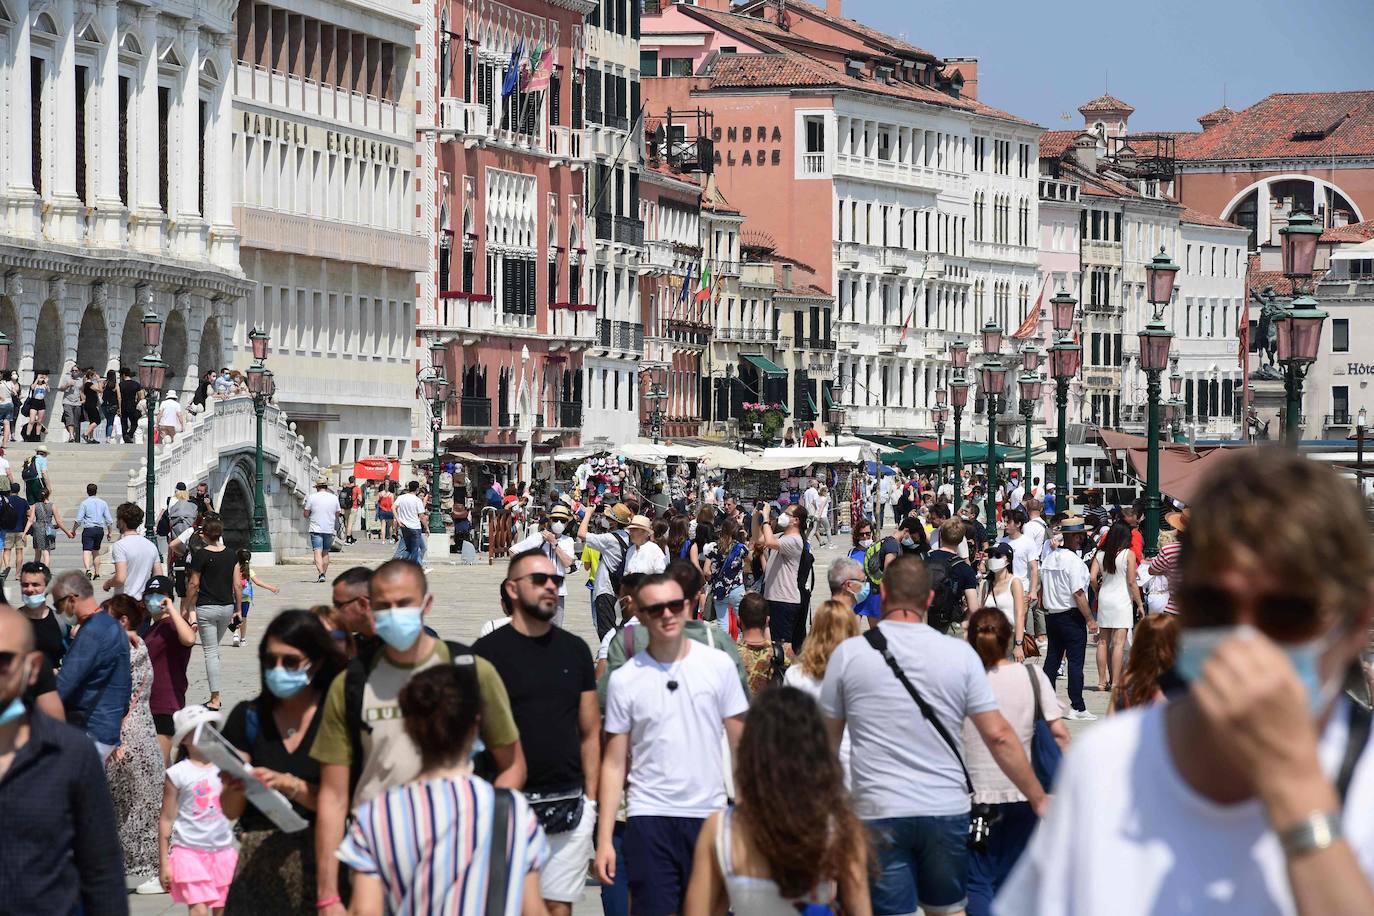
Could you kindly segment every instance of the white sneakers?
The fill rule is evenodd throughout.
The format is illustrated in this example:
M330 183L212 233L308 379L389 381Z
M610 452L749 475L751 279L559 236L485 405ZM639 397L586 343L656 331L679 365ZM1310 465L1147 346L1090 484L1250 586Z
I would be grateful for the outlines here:
M135 889L134 893L140 895L157 895L166 894L167 892L163 887L158 876L153 876L139 885Z
M235 647L240 647L242 644L242 640L240 635L236 633L233 637L232 644Z
M1072 710L1072 708L1064 718L1077 721L1095 721L1098 717L1086 710Z

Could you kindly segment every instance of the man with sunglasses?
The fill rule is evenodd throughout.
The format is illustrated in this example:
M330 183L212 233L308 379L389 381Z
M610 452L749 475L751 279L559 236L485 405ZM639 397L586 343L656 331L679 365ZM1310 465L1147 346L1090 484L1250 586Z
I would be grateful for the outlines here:
M112 914L129 912L114 812L100 760L80 731L57 721L21 700L47 661L36 649L29 620L12 608L0 604L0 837L4 837L4 855L0 857L0 906L7 912Z
M602 756L596 872L603 884L612 884L619 868L628 875L632 913L636 916L664 916L682 912L697 837L705 817L726 804L726 771L719 740L724 733L733 749L737 744L749 702L729 658L686 639L687 603L679 584L667 575L647 575L635 593L641 632L647 635L647 646L610 675L607 693L605 728L608 738ZM614 820L629 775L628 813L623 843L624 862L619 861L613 845Z
M103 763L120 743L122 720L128 709L132 686L129 638L125 630L113 617L103 613L94 597L93 584L82 571L70 570L56 576L52 589L53 607L68 628L79 626L58 674L57 686L70 722L83 728L96 745Z
M600 717L593 666L584 640L554 625L564 578L548 555L537 548L513 555L501 588L502 599L510 614L510 623L477 640L472 651L491 662L505 684L515 722L521 734L527 772L524 790L549 839L550 857L540 871L540 891L551 916L568 916L583 892L588 861L592 858L600 751Z
M1374 618L1374 558L1363 501L1354 486L1328 465L1306 459L1295 450L1270 446L1241 450L1199 483L1180 554L1175 597L1181 631L1174 669L1162 682L1170 702L1138 706L1082 733L1060 769L1048 815L1001 890L993 911L1006 914L1110 913L1121 916L1168 912L1200 914L1267 913L1374 914L1374 753L1369 752L1370 712L1343 689L1364 695L1359 668ZM1290 509L1294 493L1321 510L1321 525Z
M334 609L339 615L347 633L354 636L371 637L375 635L370 599L370 587L373 571L367 567L355 566L338 575L332 582L331 602Z
M576 569L575 542L567 532L572 516L569 507L560 502L552 507L540 521L538 528L510 548L512 557L530 551L540 552L548 557L556 573L562 577ZM552 623L555 627L563 627L567 591L565 582L560 581L558 588L558 607Z

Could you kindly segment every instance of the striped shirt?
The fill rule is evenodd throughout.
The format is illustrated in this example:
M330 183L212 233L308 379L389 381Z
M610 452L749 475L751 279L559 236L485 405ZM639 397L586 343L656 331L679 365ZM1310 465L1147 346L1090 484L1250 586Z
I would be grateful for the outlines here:
M356 809L354 822L335 855L353 870L376 877L383 883L388 914L450 914L460 916L485 913L488 887L494 799L494 787L475 777L415 781L392 789ZM508 834L508 861L507 916L520 914L525 874L542 868L550 853L544 833L524 796L516 791L510 810L512 821Z

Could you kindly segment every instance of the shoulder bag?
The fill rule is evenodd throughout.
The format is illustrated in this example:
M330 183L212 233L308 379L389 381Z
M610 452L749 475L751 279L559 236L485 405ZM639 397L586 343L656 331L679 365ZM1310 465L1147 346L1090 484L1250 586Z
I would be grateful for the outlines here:
M1055 740L1042 710L1038 683L1032 665L1022 665L1029 678L1034 705L1034 720L1030 758L1033 769L1042 786L1047 793L1051 791L1062 757L1062 750Z

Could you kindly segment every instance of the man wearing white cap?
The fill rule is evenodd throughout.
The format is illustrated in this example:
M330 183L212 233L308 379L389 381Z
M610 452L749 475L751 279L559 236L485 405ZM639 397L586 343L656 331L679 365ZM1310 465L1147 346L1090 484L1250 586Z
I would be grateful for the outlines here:
M326 578L337 519L341 509L338 499L329 489L329 480L321 476L316 482L316 491L305 500L304 514L309 520L310 541L318 574L317 582L323 583Z
M162 442L171 442L184 428L184 416L176 391L169 391L158 405L158 413L157 424Z

